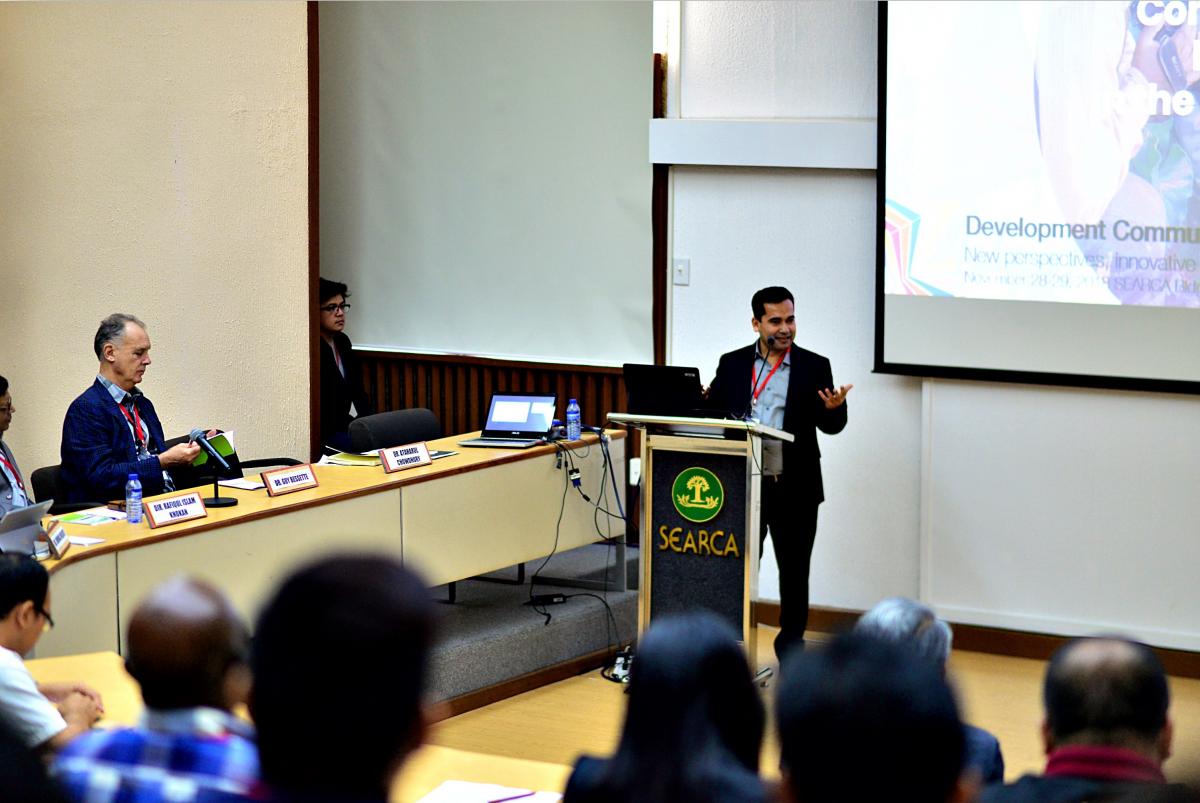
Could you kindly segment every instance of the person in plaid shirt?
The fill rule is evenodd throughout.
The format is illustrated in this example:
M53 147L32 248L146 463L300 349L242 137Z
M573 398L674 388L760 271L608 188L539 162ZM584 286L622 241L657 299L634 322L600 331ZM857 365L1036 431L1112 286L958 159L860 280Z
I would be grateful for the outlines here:
M153 801L191 801L211 793L241 794L258 781L258 755L252 727L232 713L234 707L246 701L251 679L247 662L248 630L227 599L217 588L197 579L179 576L156 587L135 609L128 630L126 667L140 686L146 709L139 728L92 731L72 741L58 756L52 770L72 798L90 803L149 803Z

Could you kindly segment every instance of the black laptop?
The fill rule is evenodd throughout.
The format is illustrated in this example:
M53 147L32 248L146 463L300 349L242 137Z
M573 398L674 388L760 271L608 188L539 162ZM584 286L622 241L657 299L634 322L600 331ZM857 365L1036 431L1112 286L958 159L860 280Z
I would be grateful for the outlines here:
M637 364L626 363L622 366L627 393L627 411L633 414L690 417L725 417L724 412L718 413L710 409L704 397L698 368L692 367Z
M493 393L489 405L487 420L481 436L477 438L459 441L458 445L463 447L512 448L522 449L546 442L553 424L557 398L554 394L509 392L505 393Z

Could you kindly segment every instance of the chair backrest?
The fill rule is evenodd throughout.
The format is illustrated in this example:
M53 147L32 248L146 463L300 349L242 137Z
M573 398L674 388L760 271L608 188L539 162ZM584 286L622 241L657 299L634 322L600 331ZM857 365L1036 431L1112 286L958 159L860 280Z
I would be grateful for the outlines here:
M66 493L62 481L60 464L43 467L34 470L30 476L30 481L36 501L41 502L52 499L61 500L66 499ZM104 501L98 501L68 503L57 500L49 509L48 513L52 515L59 515L98 506L104 506Z
M32 472L30 479L35 499L40 502L54 498L59 499L64 497L59 491L61 484L61 465L56 465L41 467Z
M442 436L440 422L431 410L424 408L413 408L403 410L380 413L355 419L348 427L352 451L363 452L435 439Z

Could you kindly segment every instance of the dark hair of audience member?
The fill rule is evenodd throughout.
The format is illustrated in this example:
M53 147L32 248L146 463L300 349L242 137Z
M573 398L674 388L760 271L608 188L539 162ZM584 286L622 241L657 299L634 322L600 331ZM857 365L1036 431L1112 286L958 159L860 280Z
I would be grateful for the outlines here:
M1043 688L1043 698L1048 726L1056 744L1094 744L1138 748L1154 743L1167 723L1169 692L1165 671L1155 653L1146 645L1119 637L1103 637L1073 639L1058 649L1049 660Z
M346 283L329 280L322 277L319 280L318 292L319 302L322 304L339 295L343 296L343 298L349 298L350 294Z
M723 768L739 767L746 773L757 774L765 716L744 652L730 626L712 614L698 613L658 619L641 639L632 671L626 716L620 743L591 799L628 801L701 801L717 799L714 781L723 778Z
M0 554L0 618L5 618L17 606L26 601L32 601L36 610L41 611L45 603L48 588L49 578L46 569L32 557L12 553Z
M4 377L0 375L0 396L3 396L7 394L9 386L8 380Z
M853 631L839 636L824 648L794 654L785 664L775 700L784 778L795 799L807 803L840 803L851 800L886 800L943 803L956 791L964 760L965 738L955 698L939 668L907 646Z
M23 803L67 803L68 798L48 776L45 762L33 751L28 748L4 720L0 718L0 799Z
M761 320L765 314L765 304L769 303L776 304L794 300L793 296L787 288L779 286L771 286L759 290L753 294L751 301L752 310L754 319Z
M428 655L433 635L433 609L423 582L397 562L382 555L338 556L308 565L287 578L267 603L258 620L251 652L253 684L249 706L257 727L262 777L274 790L335 799L385 799L392 778L408 753L419 744L423 729L422 701Z

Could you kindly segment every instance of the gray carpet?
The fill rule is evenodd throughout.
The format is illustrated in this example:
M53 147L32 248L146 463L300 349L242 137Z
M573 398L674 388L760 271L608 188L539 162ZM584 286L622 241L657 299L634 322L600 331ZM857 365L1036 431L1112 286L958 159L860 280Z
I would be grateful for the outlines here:
M527 564L525 585L507 585L476 580L458 582L456 603L440 605L439 639L431 660L431 698L439 700L452 698L607 648L632 641L636 637L637 591L603 592L548 584L539 580L534 593L593 594L597 596L570 596L565 603L545 607L551 618L549 623L525 603L529 597L529 579L542 561ZM555 555L541 572L545 577L601 579L607 571L615 575L615 548L600 543ZM627 571L637 578L637 549L627 549ZM434 599L447 600L446 586L433 589ZM516 568L491 576L516 579ZM613 613L611 618L599 597L605 597Z

